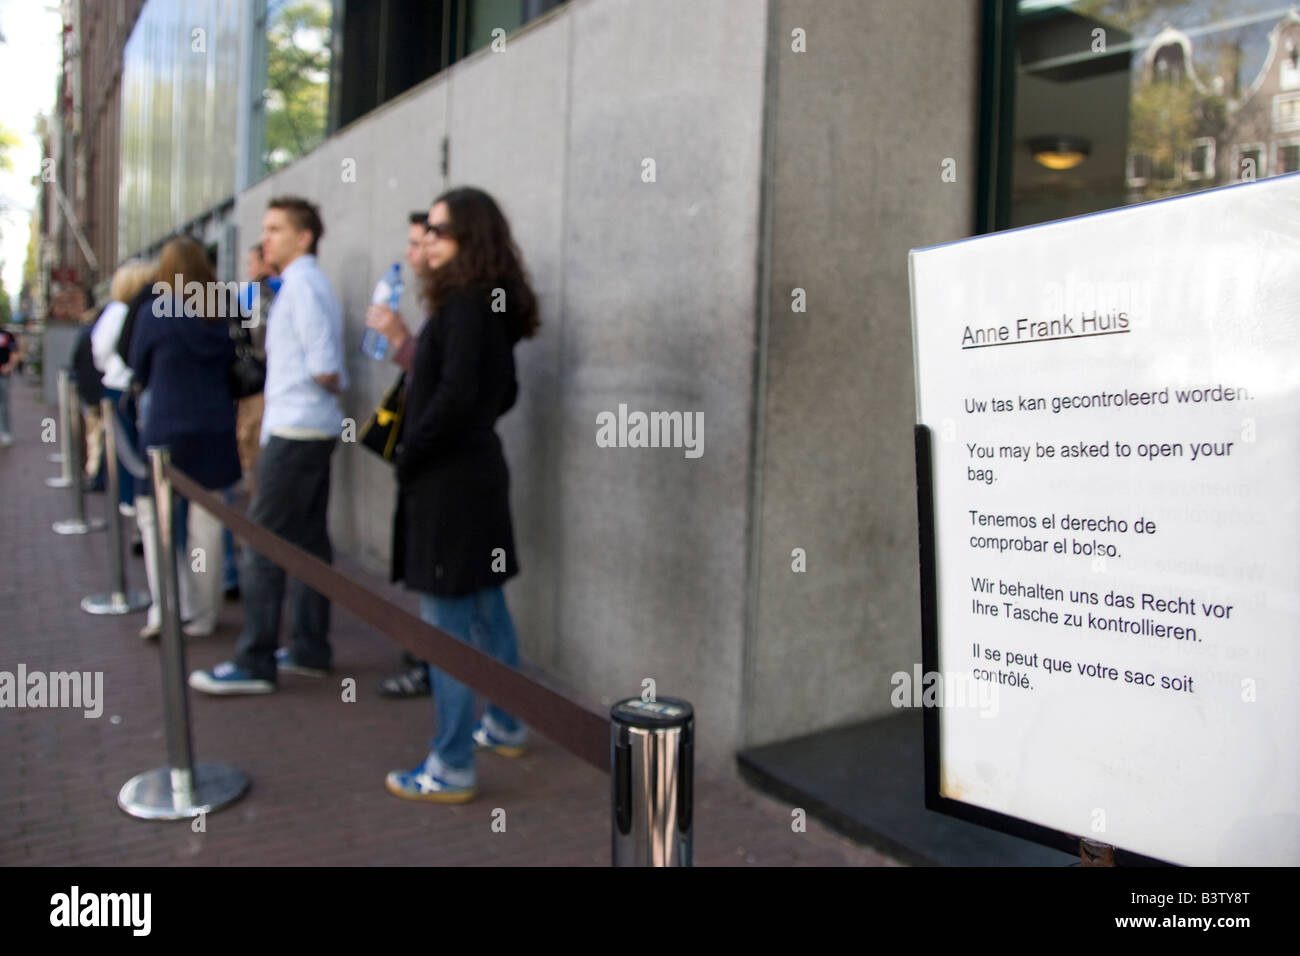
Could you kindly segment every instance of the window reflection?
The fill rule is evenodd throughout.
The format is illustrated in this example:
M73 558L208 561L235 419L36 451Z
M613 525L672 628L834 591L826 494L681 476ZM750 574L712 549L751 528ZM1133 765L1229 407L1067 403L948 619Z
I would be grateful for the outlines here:
M1300 170L1300 13L1272 0L1018 0L1017 75L1010 226L1039 222ZM1071 165L1053 160L1038 144L1053 141L1084 144L1082 160Z
M330 78L333 5L331 0L267 0L266 39L266 88L264 96L263 168L268 173L279 169L308 152L324 140L327 130Z

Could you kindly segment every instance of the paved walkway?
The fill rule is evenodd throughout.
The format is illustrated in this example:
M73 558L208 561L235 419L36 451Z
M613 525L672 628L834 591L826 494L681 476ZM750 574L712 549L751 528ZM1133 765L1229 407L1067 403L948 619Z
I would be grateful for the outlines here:
M273 696L223 699L191 694L190 708L197 759L228 762L250 774L254 786L240 802L206 819L206 832L196 833L188 823L143 822L128 817L115 806L118 789L134 774L165 763L158 645L137 638L144 614L97 618L79 610L81 597L108 589L108 535L59 536L50 525L72 514L69 492L47 489L43 479L58 472L40 438L40 421L56 413L40 404L34 382L19 379L11 389L14 446L0 452L0 671L103 671L103 715L89 720L78 710L0 708L0 863L11 865L410 865L609 865L609 778L538 736L526 757L513 761L489 755L479 759L479 799L457 807L411 803L387 795L382 783L387 770L416 764L424 755L433 720L430 701L382 701L372 687L395 666L399 648L343 610L335 607L332 630L337 676L357 679L357 702L343 703L337 681L288 676ZM806 832L792 832L791 809L722 774L700 769L696 790L695 855L697 865L895 865L892 860L847 841L809 819ZM239 603L227 602L215 636L187 642L187 668L207 667L228 658L241 620ZM414 609L411 598L356 568L358 577ZM144 588L142 559L128 556L128 585ZM88 514L104 515L105 495L89 495ZM496 809L505 810L505 832L492 827Z

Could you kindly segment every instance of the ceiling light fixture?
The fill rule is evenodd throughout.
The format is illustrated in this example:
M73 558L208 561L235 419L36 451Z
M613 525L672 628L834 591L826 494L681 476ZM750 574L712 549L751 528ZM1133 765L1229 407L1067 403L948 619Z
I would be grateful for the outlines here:
M1036 162L1051 170L1066 170L1074 168L1084 161L1090 153L1090 142L1082 137L1062 135L1047 135L1034 137L1028 140L1028 146Z

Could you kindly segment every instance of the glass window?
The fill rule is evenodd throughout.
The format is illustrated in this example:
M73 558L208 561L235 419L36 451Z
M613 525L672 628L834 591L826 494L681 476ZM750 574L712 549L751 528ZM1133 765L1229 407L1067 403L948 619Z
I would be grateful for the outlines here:
M466 56L508 34L563 2L559 0L347 0L340 0L342 13L337 25L335 76L334 130L343 127Z
M448 11L441 0L376 0L346 3L342 20L341 69L338 74L339 90L335 128L341 128L441 70L447 53L443 39Z
M1266 173L1264 162L1265 154L1262 145L1234 146L1234 160L1231 170L1231 181L1236 182L1262 178Z
M1300 129L1300 94L1280 95L1274 99L1274 118L1273 129L1277 132L1285 132Z
M490 45L497 30L505 31L497 36L507 34L559 4L563 0L455 0L455 58L460 58Z
M1202 137L1193 142L1187 164L1185 174L1188 179L1200 179L1214 176L1214 166L1216 143L1212 137Z
M283 167L320 144L326 137L330 89L333 0L266 0L266 79L263 97L262 174L270 173Z
M144 6L123 51L118 240L118 255L124 258L144 251L170 233L226 201L234 193L236 176L236 104L240 82L239 49L242 7L231 0L188 0L183 4L155 0Z
M1300 143L1280 145L1278 153L1278 173L1287 173L1300 171Z
M986 161L987 225L996 229L1041 222L1296 170L1300 125L1300 13L1273 0L989 0L989 23L1001 23L992 48L1004 63L998 90L986 69L986 116L995 115L1000 135L986 137Z

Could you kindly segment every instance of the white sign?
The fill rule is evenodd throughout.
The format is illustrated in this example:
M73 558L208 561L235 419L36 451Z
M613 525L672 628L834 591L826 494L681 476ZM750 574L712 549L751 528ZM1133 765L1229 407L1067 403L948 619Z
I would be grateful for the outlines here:
M932 430L939 673L996 688L995 707L944 707L940 714L940 795L1130 851L1181 864L1300 865L1300 264L1300 176L1286 176L915 251L910 254L918 420Z

